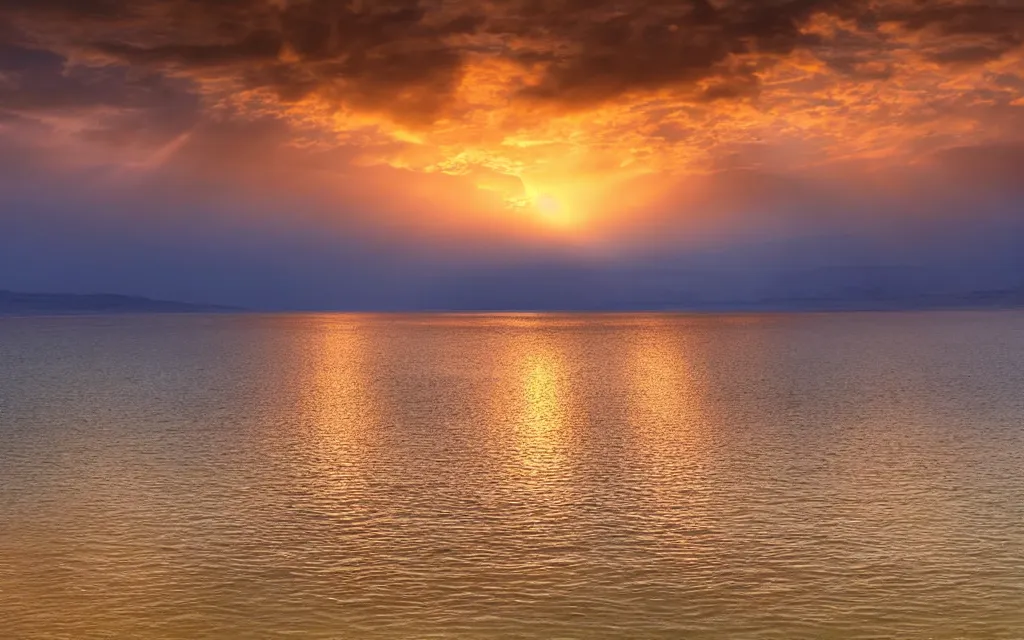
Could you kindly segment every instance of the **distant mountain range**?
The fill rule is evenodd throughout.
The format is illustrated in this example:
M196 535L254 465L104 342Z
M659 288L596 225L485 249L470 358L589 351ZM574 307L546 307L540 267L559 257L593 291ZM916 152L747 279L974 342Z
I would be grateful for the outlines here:
M844 292L836 294L802 298L798 297L766 299L752 305L766 308L820 310L900 310L1007 309L1024 307L1024 288L996 290L974 291L959 293L895 295L887 292L869 291Z
M237 311L242 309L223 306L196 304L174 301L156 300L144 297L109 294L90 294L86 295L72 294L29 293L0 290L0 315L56 315L89 314L150 313L217 313Z
M638 296L632 299L616 299L606 302L598 300L572 300L561 305L537 304L536 300L511 295L508 299L476 300L471 303L456 300L428 310L460 312L517 311L570 311L593 312L628 311L732 312L897 311L919 310L1024 308L1024 288L938 294L902 293L868 288L841 288L815 295L709 300L699 295L680 292L670 295ZM16 292L0 290L0 315L39 315L187 313L226 313L247 311L243 308L152 299L144 297L110 294L64 294ZM429 309L409 309L409 311L425 311Z

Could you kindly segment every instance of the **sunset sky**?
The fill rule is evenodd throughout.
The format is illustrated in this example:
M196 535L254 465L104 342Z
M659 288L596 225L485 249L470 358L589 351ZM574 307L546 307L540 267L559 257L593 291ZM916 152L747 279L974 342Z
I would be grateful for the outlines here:
M0 288L76 292L109 291L270 308L493 308L656 306L680 300L749 300L893 281L917 290L1024 286L1024 0L0 0Z

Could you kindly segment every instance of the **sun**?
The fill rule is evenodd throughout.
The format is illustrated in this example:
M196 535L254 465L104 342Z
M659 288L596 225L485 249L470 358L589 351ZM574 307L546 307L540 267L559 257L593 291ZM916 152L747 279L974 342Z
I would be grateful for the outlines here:
M538 211L543 215L551 217L557 217L562 211L562 206L558 199L549 194L541 194L536 200L536 206Z
M529 184L523 184L523 190L519 193L506 195L504 202L507 209L524 216L526 221L550 232L565 233L572 233L582 230L587 220L583 213L589 210L581 200L578 194L560 185L545 185L541 187Z
M572 217L567 210L564 204L560 199L549 193L543 193L534 198L534 208L541 218L548 223L557 226L569 226L573 221Z

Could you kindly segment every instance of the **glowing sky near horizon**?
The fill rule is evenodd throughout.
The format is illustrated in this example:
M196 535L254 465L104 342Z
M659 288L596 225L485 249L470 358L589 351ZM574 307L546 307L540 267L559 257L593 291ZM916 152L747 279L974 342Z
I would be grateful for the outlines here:
M32 177L55 176L113 189L154 190L153 183L165 184L164 197L231 198L281 202L282 218L308 210L326 224L375 228L384 235L410 237L490 234L528 242L541 237L603 242L672 225L697 228L715 224L737 230L757 220L727 211L762 198L747 178L768 175L857 194L872 188L898 198L915 189L927 199L929 181L972 186L977 166L985 177L1015 169L1024 133L1024 3L1017 0L303 0L0 0L0 142L5 165Z

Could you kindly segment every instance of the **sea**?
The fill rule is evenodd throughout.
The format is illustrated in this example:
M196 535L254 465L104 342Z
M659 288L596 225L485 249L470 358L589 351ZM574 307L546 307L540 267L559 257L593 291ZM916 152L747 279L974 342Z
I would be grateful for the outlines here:
M535 314L453 315L259 314L20 317L0 318L0 639L623 639L1024 639L1024 312L961 312L696 315L676 314Z

